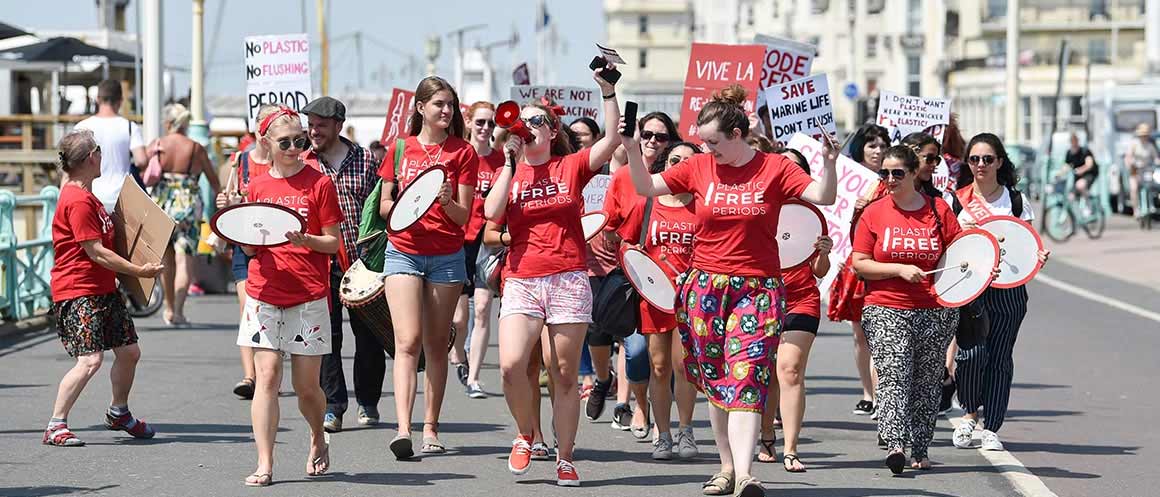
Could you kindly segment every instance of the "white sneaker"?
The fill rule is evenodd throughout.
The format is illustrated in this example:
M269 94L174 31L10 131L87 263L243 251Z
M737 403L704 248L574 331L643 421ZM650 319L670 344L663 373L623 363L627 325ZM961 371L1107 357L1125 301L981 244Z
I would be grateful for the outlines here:
M1004 446L1000 441L997 434L995 432L988 430L982 430L982 441L981 446L982 450L991 451L1004 451Z
M977 423L975 420L970 420L964 419L954 431L952 437L952 441L954 446L961 449L971 448L972 435Z
M699 456L699 451L693 433L692 427L686 427L677 431L675 443L678 449L678 456L682 459L691 459Z

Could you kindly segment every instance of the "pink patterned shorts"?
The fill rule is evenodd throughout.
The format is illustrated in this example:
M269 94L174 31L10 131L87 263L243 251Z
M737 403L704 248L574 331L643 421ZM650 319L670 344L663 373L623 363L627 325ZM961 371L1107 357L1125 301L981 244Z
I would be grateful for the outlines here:
M500 319L513 314L520 314L542 319L548 324L591 323L592 295L588 275L582 271L573 271L539 277L523 278L510 277L505 280L501 304Z

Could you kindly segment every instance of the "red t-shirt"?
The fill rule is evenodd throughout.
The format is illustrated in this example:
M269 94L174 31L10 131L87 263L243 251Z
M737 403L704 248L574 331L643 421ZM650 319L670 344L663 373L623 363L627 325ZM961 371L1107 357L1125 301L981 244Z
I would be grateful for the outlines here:
M695 237L695 249L692 265L706 272L749 277L775 277L781 275L776 239L780 208L786 198L799 197L812 181L809 175L793 162L779 154L757 152L752 160L740 167L718 164L711 154L697 154L685 161L660 173L672 193L691 193L695 195L698 227Z
M696 231L697 219L694 205L679 207L665 206L654 198L644 245L645 251L657 261L666 274L672 279L678 275L668 266L672 265L679 273L688 270L693 257L693 244ZM615 229L619 236L628 243L639 244L641 226L644 220L645 200L629 205L621 223ZM662 254L666 260L661 262Z
M941 235L930 205L926 204L916 211L905 211L897 206L892 197L886 197L872 203L865 208L855 231L852 251L872 256L876 262L914 265L924 271L933 270L941 257L946 243L953 239L962 231L955 216L947 204L941 198L933 199L943 227ZM896 277L882 280L866 280L866 291L865 304L902 309L922 309L942 307L937 301L933 292L933 275L929 275L920 284L911 283Z
M254 179L266 175L271 167L270 162L261 162L249 156L249 151L243 151L235 154L234 160L237 165L236 171L237 175L236 183L242 191L246 191L250 182ZM248 165L243 169L242 156L247 156ZM244 174L248 169L248 179Z
M113 224L102 204L91 192L73 184L67 184L61 189L52 224L52 234L55 263L51 270L51 282L50 286L53 302L60 302L86 296L104 295L116 291L116 278L114 272L94 262L82 248L81 242L99 239L104 247L112 249L114 242Z
M490 190L494 180L498 175L500 168L504 166L505 156L502 150L494 149L491 154L481 157L478 163L478 169L473 203L469 221L466 227L464 241L468 243L475 242L480 236L486 220L483 213L486 193Z
M820 318L820 292L817 286L817 280L814 275L812 265L815 258L811 258L807 263L782 272L783 284L786 290L787 313L794 314L802 314Z
M259 248L249 264L246 294L263 302L282 307L289 307L320 299L329 295L329 263L331 255L313 251L307 248L286 244L271 248ZM296 211L307 220L307 234L321 235L323 226L337 225L345 219L338 203L337 190L328 176L310 167L304 167L300 172L288 178L275 178L268 174L251 180L249 195L251 201L272 203L288 207Z
M583 189L596 173L589 167L589 149L585 149L564 157L554 156L546 163L536 166L520 163L516 168L505 216L511 241L505 265L505 275L520 278L537 277L572 271L584 271L586 253L584 235L580 219L584 208Z
M415 136L405 138L404 154L400 162L398 176L394 170L394 142L388 148L378 171L384 183L395 183L396 192L402 192L416 176L436 164L443 165L448 176L447 181L453 185L453 195L458 195L458 185L468 185L475 188L480 161L472 145L463 139L449 135L441 145L423 147ZM461 250L466 237L464 227L454 222L439 205L434 205L426 215L404 232L391 235L390 242L399 251L414 255L449 255Z

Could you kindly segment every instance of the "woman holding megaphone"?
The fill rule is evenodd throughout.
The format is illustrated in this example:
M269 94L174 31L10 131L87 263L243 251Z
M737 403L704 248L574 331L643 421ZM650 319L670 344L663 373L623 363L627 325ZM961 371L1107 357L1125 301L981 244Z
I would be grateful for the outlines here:
M591 320L592 300L586 269L585 239L580 220L584 209L583 188L610 158L620 141L619 134L608 133L589 148L573 153L556 111L537 102L520 107L506 101L497 108L496 121L515 135L504 146L508 166L501 169L485 202L484 212L488 220L509 226L501 241L508 249L504 270L505 277L499 324L500 364L504 395L519 430L507 463L510 471L519 476L529 471L534 417L527 366L545 324L547 329L542 343L551 359L548 368L552 382L554 421L558 442L557 485L578 486L580 481L572 461L581 401L576 393L579 360L587 327ZM611 130L619 123L620 113L613 84L593 73L603 97L604 126Z

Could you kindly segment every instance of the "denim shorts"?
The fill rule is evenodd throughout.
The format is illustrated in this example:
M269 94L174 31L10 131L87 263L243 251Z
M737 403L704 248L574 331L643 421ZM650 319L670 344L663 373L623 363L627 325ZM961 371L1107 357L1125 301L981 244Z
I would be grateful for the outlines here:
M442 284L460 284L466 281L465 253L462 248L453 254L428 256L424 255L414 255L401 252L388 242L385 255L383 275L388 276L401 274L416 276L433 283Z
M233 253L231 263L232 271L235 281L243 281L248 279L248 264L252 257L246 255L240 247L235 245L233 248Z

